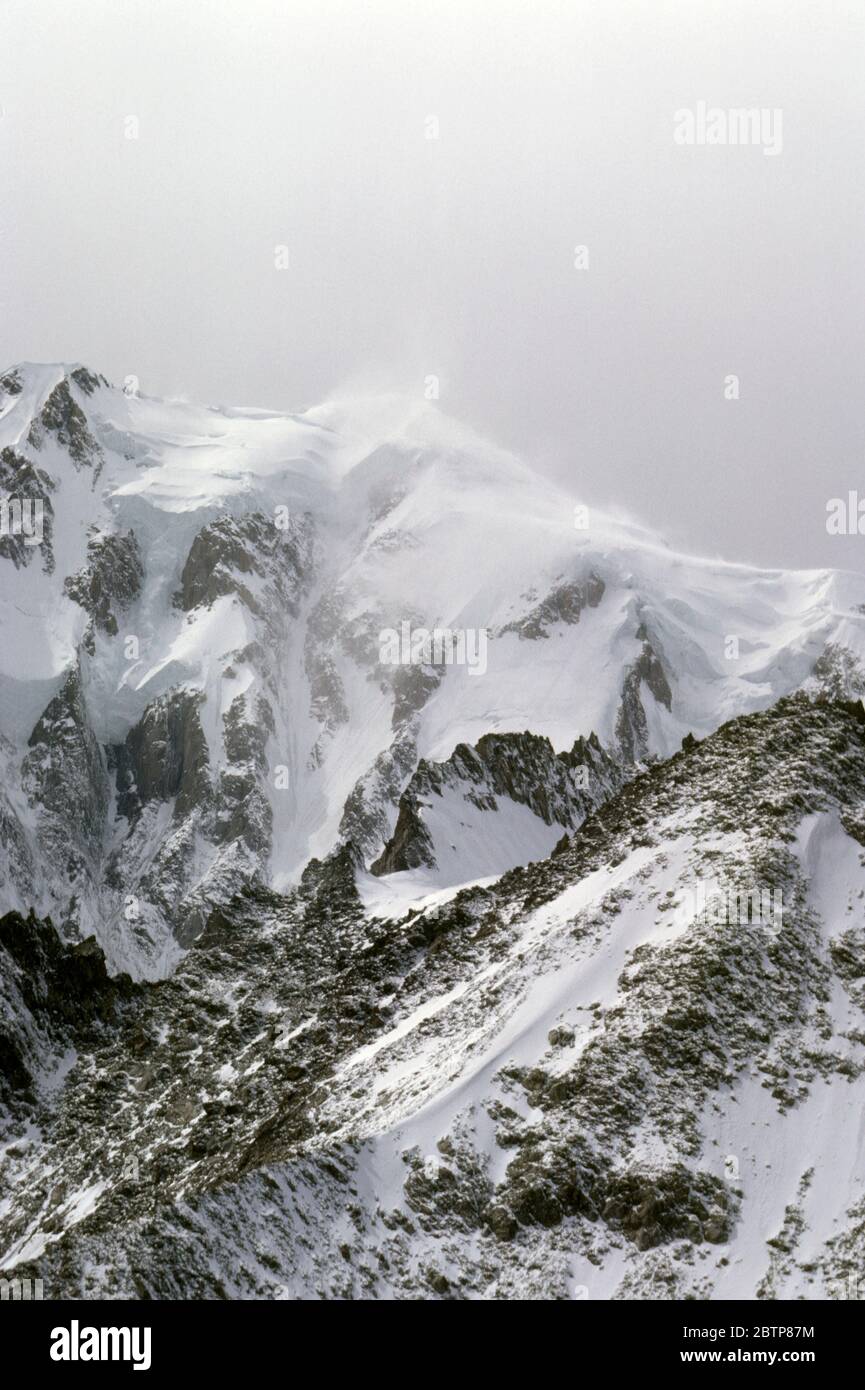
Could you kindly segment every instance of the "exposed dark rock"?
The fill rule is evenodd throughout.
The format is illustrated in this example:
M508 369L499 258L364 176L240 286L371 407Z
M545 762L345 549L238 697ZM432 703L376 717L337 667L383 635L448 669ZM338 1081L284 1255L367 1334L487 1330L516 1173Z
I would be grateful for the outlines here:
M91 372L88 368L82 366L73 370L70 374L71 378L86 396L91 396L100 386L108 388L110 384L106 378L100 374Z
M88 541L87 562L84 568L76 574L66 578L64 585L66 593L89 613L96 628L110 636L116 636L119 630L115 610L121 613L130 606L139 595L144 573L139 548L134 533L130 531L125 536L111 533L94 536Z
M838 700L848 699L852 696L865 696L865 673L849 649L829 642L813 666L812 680L817 689L829 699Z
M371 873L379 876L395 872L422 867L436 867L433 841L423 821L417 798L410 793L404 793L400 800L397 822L392 835L381 855L370 866Z
M164 801L175 799L175 815L179 816L206 803L210 796L208 749L199 718L200 695L181 689L169 693L150 704L138 724L127 735L125 743L114 748L117 782L118 811L127 818L136 816L144 804L154 799Z
M98 465L97 472L102 468L102 450L91 432L85 413L74 399L68 381L65 377L51 392L37 420L32 423L27 442L34 448L41 449L44 431L53 434L60 445L64 447L77 468Z
M293 616L297 616L298 603L308 577L311 559L309 523L303 519L294 522L288 530L280 530L273 519L257 512L239 517L223 516L203 527L193 541L181 575L181 588L176 598L177 605L187 612L200 605L212 605L218 597L236 594L253 613L262 615L263 588L269 584L275 598Z
M491 734L483 736L475 747L460 743L447 763L433 763L422 759L401 796L396 827L377 860L371 866L371 873L381 875L422 866L435 867L435 848L423 817L424 808L446 789L461 791L468 803L495 814L501 797L529 807L547 826L556 823L575 829L588 813L622 784L626 774L622 766L603 749L595 734L577 739L570 751L556 754L549 740L526 732L521 734Z
M558 623L574 624L579 622L581 613L587 608L596 608L600 603L605 590L604 582L595 572L591 572L585 579L565 582L554 588L548 596L523 617L504 626L500 634L514 632L523 640L536 640L549 637L548 628Z
M339 829L340 839L353 842L357 848L361 862L365 862L389 837L391 828L390 809L398 800L400 793L416 764L417 752L411 722L388 749L376 758L371 769L361 778L347 797Z
M109 978L102 952L92 937L74 946L62 943L50 920L42 921L31 912L26 918L12 911L0 919L0 1109L8 1109L23 1100L33 1102L40 1072L71 1045L89 1048L104 1038L107 1030L120 1024L119 1005L136 997L137 989L127 975Z
M445 668L441 666L417 664L399 666L394 670L391 680L394 697L392 723L393 729L398 729L420 711L441 683Z
M55 486L49 475L9 447L0 451L0 496L23 503L27 501L31 504L28 512L29 528L22 525L17 534L11 529L12 519L8 533L0 536L0 557L10 559L17 569L27 565L37 556L41 559L44 570L48 573L53 572L55 564L53 550L53 527L54 515L51 496ZM38 520L34 507L37 502L41 507L41 541L37 544L27 542L28 531L35 542L38 534Z
M8 395L14 396L21 394L23 387L18 369L14 369L0 376L0 389Z
M223 719L225 751L231 766L220 771L217 789L214 840L222 844L242 840L253 853L266 854L271 844L272 810L262 785L267 774L266 745L274 727L272 712L266 700L260 696L251 714L246 695L239 695L234 700Z
M636 762L644 758L648 751L648 726L641 693L644 684L656 701L669 711L672 707L672 694L662 662L641 628L637 634L643 641L642 652L626 673L622 688L621 702L616 725L616 736L623 755L628 761Z
M44 818L41 832L45 850L53 856L59 874L64 863L68 877L74 877L82 866L82 850L93 855L100 844L108 802L108 788L106 768L101 750L92 732L83 697L79 672L75 669L69 673L57 694L49 703L30 734L27 753L22 766L22 785L32 801L41 808Z

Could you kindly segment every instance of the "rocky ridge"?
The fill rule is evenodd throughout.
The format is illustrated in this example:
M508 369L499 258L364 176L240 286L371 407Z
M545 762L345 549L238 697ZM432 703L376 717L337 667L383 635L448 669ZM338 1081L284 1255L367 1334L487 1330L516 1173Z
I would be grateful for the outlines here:
M96 1036L75 1035L77 1060L50 1101L20 1085L3 1152L3 1268L43 1276L55 1297L833 1297L862 1256L861 1194L844 1158L865 1072L862 980L865 976L865 720L861 705L793 698L739 720L625 783L545 860L400 920L369 920L358 898L348 850L310 867L291 896L250 889L210 918L171 981L140 987ZM720 923L688 906L690 885L705 878L784 891L783 923ZM807 849L818 825L835 827L825 842L831 868L842 851L857 867L841 920L826 916L819 863ZM21 938L22 923L6 919L0 943ZM827 1133L809 1117L832 1112L837 1124Z

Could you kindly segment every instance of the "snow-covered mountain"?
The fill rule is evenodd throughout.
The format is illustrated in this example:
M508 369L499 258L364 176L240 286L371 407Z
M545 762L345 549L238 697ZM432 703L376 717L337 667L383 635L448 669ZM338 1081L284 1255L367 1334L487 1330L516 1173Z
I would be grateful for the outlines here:
M43 1278L49 1297L846 1298L862 1262L865 921L865 576L825 571L783 573L678 554L638 525L598 514L425 403L396 398L336 401L298 416L159 400L116 389L84 367L20 365L0 376L0 701L0 1272Z
M84 367L25 365L0 376L0 459L4 495L43 503L42 544L11 532L0 538L0 750L4 767L0 820L0 907L49 916L70 942L96 934L111 967L150 979L170 973L217 906L246 885L289 890L309 863L348 846L366 902L386 914L547 855L560 837L651 757L669 758L689 733L701 738L731 717L764 708L804 685L857 695L865 686L865 579L852 573L767 571L675 554L656 536L630 523L590 512L510 454L483 441L426 402L393 397L336 401L299 415L162 400L116 389ZM382 663L382 635L423 629L468 634L467 662Z

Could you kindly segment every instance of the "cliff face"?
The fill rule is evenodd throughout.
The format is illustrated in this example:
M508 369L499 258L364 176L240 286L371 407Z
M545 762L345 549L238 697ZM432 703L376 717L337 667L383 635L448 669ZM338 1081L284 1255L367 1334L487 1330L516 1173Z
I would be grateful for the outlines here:
M394 832L370 872L379 876L420 868L439 871L442 882L460 882L466 866L473 864L477 877L491 870L502 871L548 853L565 831L574 829L634 772L623 760L605 751L595 735L577 740L570 751L556 754L549 740L527 733L483 736L474 748L461 743L442 765L421 760L401 797ZM529 814L514 815L518 807Z

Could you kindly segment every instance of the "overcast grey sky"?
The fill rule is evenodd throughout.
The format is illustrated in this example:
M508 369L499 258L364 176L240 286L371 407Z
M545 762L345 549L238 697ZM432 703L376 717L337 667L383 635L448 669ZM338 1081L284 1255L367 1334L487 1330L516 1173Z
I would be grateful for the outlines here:
M683 547L772 564L865 566L865 538L826 535L826 499L865 486L863 422L863 134L865 130L865 0L524 0L370 0L0 0L0 163L0 360L81 360L118 382L135 372L144 392L299 410L345 388L422 390L428 374L441 378L441 407L521 452L597 505L618 503ZM783 111L783 149L773 157L756 145L676 145L674 113L702 102L721 108L758 107ZM739 400L724 399L727 375L739 376ZM588 246L588 270L574 267L576 245ZM274 247L288 247L288 270L276 269Z

